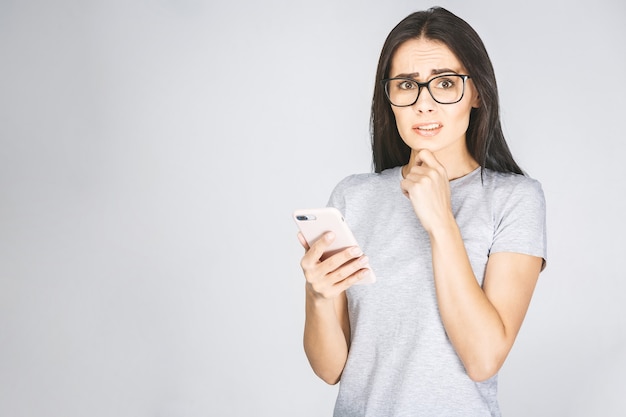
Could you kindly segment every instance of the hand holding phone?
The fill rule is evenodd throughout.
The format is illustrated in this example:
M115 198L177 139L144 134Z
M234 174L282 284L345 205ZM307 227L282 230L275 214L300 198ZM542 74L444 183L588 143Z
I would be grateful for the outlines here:
M309 246L319 239L324 233L331 231L335 234L335 239L325 251L321 259L323 260L348 247L359 246L354 236L344 220L339 210L331 207L322 208L299 210L294 211L293 217L299 229ZM372 270L368 269L367 275L356 284L363 284L374 283L376 279Z

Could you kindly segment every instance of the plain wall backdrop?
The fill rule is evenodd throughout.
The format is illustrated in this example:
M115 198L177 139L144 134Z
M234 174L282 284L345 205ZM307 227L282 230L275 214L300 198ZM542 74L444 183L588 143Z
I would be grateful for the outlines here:
M303 351L304 289L299 263L302 252L290 214L294 209L325 205L333 186L347 174L370 171L369 109L378 55L389 30L409 13L440 4L468 21L481 35L491 56L499 83L504 129L515 157L529 175L542 181L548 205L549 258L518 339L500 374L500 402L505 416L615 416L626 411L626 290L624 152L626 4L618 0L583 2L531 0L525 2L465 1L347 1L55 0L0 0L0 415L13 417L330 416L337 390L313 376Z

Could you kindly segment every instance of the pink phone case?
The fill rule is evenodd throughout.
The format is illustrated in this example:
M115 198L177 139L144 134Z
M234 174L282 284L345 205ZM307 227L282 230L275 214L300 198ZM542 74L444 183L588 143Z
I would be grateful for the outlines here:
M293 217L299 229L310 246L326 232L331 231L335 233L335 239L321 258L323 260L347 247L355 246L359 246L351 231L345 222L339 210L331 207L324 208L308 209L297 210L293 212ZM363 284L375 282L375 276L371 268L368 274L356 284Z

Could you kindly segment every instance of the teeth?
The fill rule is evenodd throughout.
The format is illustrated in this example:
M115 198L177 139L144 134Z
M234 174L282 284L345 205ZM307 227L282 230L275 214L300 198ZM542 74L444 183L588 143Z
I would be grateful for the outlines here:
M438 124L429 124L431 125L427 125L421 126L418 128L421 130L433 130L438 128L441 126Z

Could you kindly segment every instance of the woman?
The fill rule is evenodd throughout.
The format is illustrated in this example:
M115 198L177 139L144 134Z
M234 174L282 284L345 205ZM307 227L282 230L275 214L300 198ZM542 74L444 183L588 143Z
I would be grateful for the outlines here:
M334 416L500 416L497 400L497 374L512 346L529 305L535 285L546 259L545 204L541 184L523 174L511 155L500 127L496 82L492 66L481 39L467 23L441 7L409 15L392 30L383 47L379 61L372 108L372 142L375 173L349 176L337 185L328 203L341 211L361 246L343 251L322 262L319 258L334 236L329 233L309 247L300 234L299 239L307 251L300 262L306 279L306 318L304 336L305 351L315 373L331 385L341 381ZM378 278L374 285L356 285L370 267Z

